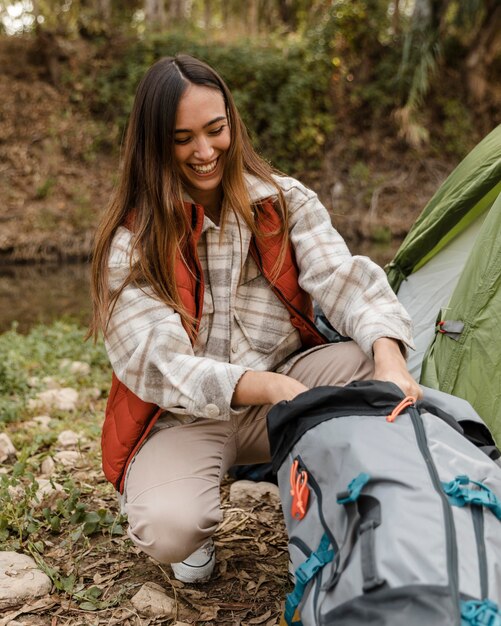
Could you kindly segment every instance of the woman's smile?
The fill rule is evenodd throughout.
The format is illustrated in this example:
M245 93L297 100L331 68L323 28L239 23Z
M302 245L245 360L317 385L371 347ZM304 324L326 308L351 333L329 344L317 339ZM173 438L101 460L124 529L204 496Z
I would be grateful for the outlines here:
M220 202L225 161L225 156L230 146L231 136L227 116L225 101L220 91L203 86L189 85L179 102L176 114L174 155L185 189L195 202L214 212L218 211Z
M206 164L198 164L192 163L188 165L200 176L209 176L213 174L217 166L219 158L218 158Z

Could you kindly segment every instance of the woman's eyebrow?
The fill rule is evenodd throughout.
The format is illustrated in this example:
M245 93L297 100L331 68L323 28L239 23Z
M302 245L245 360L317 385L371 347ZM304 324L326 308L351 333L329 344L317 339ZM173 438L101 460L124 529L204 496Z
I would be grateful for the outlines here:
M217 122L221 121L226 120L226 116L219 116L208 122L202 128L206 128ZM175 133L186 133L191 132L191 129L177 129L176 128Z

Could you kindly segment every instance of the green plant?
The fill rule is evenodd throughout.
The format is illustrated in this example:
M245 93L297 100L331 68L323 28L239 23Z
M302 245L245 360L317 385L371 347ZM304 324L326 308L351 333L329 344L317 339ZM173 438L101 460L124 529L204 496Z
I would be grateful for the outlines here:
M51 177L48 177L36 190L35 194L35 198L39 200L47 198L50 194L56 183L55 179Z
M52 377L56 375L62 386L73 385L78 386L90 381L89 376L82 378L66 369L61 370L61 362L65 359L83 361L91 366L93 383L100 388L106 388L110 375L109 363L102 342L94 343L84 341L86 330L73 322L59 321L50 326L40 325L33 327L27 335L21 335L14 326L11 330L0 335L0 423L7 423L23 419L28 399L36 392L36 385L30 387L29 383L33 384L33 377L40 380L47 376Z

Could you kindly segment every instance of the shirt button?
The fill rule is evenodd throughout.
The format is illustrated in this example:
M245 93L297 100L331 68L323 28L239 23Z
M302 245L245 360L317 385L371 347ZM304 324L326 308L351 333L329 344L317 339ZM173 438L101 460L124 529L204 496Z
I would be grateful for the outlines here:
M236 344L233 344L231 348L231 352L234 354L236 354L238 350L238 348Z
M207 404L205 408L205 415L209 418L215 418L219 416L220 412L218 407L214 404Z

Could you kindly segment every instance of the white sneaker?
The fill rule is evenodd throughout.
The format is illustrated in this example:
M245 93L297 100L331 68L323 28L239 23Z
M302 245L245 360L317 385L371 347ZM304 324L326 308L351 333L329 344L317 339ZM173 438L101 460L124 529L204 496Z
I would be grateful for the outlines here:
M172 563L171 565L175 578L181 582L190 583L204 582L209 579L214 569L215 563L215 556L213 540L209 539L198 549L183 561L179 563Z

